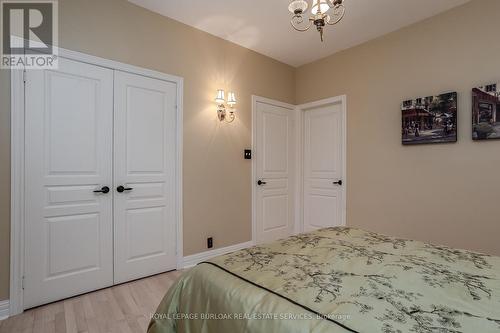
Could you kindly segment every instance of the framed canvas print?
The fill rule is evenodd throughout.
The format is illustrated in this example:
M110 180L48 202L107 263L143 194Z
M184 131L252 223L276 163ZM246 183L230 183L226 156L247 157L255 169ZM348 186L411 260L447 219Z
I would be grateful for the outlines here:
M500 91L497 90L500 88L500 83L474 88L472 91L472 116L473 140L481 140L500 139Z
M457 92L452 92L434 96L430 96L404 101L401 108L402 112L402 141L403 145L427 144L436 143L448 143L457 141Z

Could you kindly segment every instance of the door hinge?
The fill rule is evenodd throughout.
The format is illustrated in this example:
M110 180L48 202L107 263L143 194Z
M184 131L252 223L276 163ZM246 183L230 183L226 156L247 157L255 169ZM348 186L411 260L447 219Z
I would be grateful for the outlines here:
M23 70L23 82L26 83L27 79L27 74L26 70Z
M22 277L22 281L21 285L23 290L25 289L25 276Z

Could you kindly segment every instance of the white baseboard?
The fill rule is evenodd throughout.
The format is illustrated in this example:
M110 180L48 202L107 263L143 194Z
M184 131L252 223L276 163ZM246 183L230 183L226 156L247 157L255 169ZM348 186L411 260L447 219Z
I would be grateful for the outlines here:
M8 318L9 316L9 300L3 300L5 301L0 301L0 320L3 320Z
M183 259L182 264L182 268L189 268L194 266L199 263L217 256L223 255L232 252L251 247L254 245L253 241L237 244L222 248L215 249L192 255L186 256Z

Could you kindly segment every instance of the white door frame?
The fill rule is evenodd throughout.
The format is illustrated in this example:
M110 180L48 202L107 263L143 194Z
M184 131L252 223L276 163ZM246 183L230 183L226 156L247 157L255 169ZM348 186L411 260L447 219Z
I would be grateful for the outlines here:
M23 282L25 255L24 247L25 207L25 161L24 157L25 145L25 120L24 71L11 69L11 219L10 260L10 300L9 307L11 316L24 312L23 296ZM177 87L177 100L176 139L177 143L176 184L176 191L177 195L175 204L176 218L176 253L177 269L182 268L183 251L182 170L183 117L183 78L110 60L60 48L56 48L60 57L112 69L175 83Z
M252 200L252 243L256 245L256 228L257 230L256 222L256 200L257 192L255 184L257 180L256 176L256 155L255 151L256 147L257 129L257 119L256 115L257 109L257 103L263 103L288 109L293 113L292 117L295 136L297 136L297 128L296 111L296 106L291 104L255 95L252 95L252 158L251 162L252 166L251 178ZM295 195L294 201L297 202L297 196ZM292 150L296 150L296 147L292 147Z
M343 193L342 198L342 225L346 226L347 204L347 121L347 96L345 95L338 96L299 105L296 107L297 117L297 123L300 124L297 128L297 138L298 142L297 147L296 185L297 191L296 202L297 200L296 213L296 222L295 229L296 233L300 233L304 231L303 210L303 200L304 192L303 183L304 179L303 177L304 167L303 163L304 149L304 114L307 110L318 107L336 104L341 104L342 116L342 127L343 133L342 142L343 150L342 154L343 166L343 182L342 189Z

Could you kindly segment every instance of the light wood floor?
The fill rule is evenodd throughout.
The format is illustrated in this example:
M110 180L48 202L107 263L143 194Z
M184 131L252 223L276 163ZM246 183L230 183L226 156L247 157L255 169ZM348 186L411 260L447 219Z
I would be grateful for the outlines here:
M142 333L146 332L150 314L154 312L166 292L173 283L183 272L174 271L116 286L25 311L23 314L0 321L0 333L85 333Z

